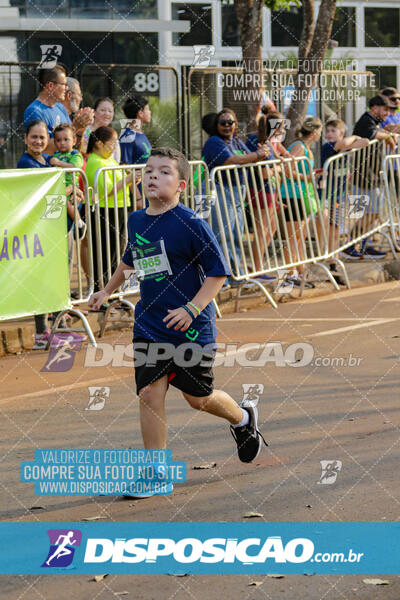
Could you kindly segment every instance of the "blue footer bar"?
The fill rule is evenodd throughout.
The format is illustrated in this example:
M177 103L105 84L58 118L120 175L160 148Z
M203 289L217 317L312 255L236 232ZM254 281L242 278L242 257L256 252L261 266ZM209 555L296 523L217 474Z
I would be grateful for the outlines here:
M89 574L99 572L137 574L195 573L202 574L258 574L272 573L293 574L297 573L346 574L400 574L400 523L265 523L221 523L215 522L147 523L0 523L0 574L49 574L53 573Z

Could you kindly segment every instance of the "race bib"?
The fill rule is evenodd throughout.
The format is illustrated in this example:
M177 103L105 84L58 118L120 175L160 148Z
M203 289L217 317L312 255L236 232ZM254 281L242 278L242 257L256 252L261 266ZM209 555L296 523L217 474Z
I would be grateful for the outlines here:
M159 241L150 243L140 247L136 246L132 251L132 256L135 270L139 279L141 280L168 275L172 275L172 271L169 262L165 249L164 239Z

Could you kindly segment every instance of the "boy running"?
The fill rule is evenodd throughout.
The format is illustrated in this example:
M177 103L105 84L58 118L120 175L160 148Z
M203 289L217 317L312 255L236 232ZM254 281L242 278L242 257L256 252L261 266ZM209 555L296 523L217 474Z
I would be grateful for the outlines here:
M130 215L128 223L128 244L122 260L105 288L92 296L88 304L95 309L101 306L132 270L136 271L140 279L141 300L135 306L134 347L135 381L140 402L140 418L143 441L145 449L164 449L167 442L167 426L165 412L165 398L169 384L178 388L192 408L204 411L227 420L238 448L239 460L249 463L259 455L263 438L257 428L257 409L250 403L242 401L239 406L224 390L214 390L212 366L216 343L215 309L212 301L221 288L229 271L215 237L206 221L196 218L195 212L179 203L179 197L186 187L189 176L189 165L182 153L170 148L153 149L147 163L143 180L144 191L149 204L148 208L135 211Z

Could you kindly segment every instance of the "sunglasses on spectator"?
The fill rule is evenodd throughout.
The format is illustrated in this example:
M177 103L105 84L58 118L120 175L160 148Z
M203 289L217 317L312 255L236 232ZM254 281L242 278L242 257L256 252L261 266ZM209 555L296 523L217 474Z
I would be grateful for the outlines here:
M233 120L220 120L219 123L220 125L225 126L231 126L236 122Z
M391 101L400 100L400 96L394 96L389 98Z

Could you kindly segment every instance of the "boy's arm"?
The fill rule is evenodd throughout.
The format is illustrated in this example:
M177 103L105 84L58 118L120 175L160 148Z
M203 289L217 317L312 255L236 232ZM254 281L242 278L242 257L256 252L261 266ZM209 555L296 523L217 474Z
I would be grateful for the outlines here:
M351 149L360 148L367 146L369 142L369 138L362 138L356 135L351 135L344 138L335 144L334 149L337 152L343 152Z
M215 297L218 293L222 287L226 279L226 275L215 277L208 276L204 281L203 284L198 292L191 301L194 304L202 311Z
M390 123L388 124L383 126L384 131L386 131L390 133L393 133L400 134L400 124Z
M102 305L116 289L122 285L126 279L126 271L134 271L133 267L121 261L118 266L111 278L103 290L98 291L91 296L88 303L89 307L94 310L98 310Z
M214 298L220 290L226 278L226 274L222 276L214 277L210 276L205 279L199 291L190 302L196 306L201 312ZM168 309L168 314L163 320L163 322L168 323L165 327L170 328L174 326L174 330L186 331L190 326L193 321L199 314L194 307L186 303L186 305L193 317L192 319L186 309L182 307L175 309Z
M52 157L49 162L53 166L63 168L71 168L71 164L67 162L61 160L55 157Z

